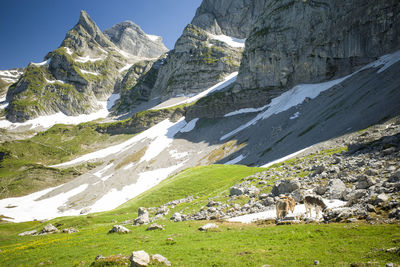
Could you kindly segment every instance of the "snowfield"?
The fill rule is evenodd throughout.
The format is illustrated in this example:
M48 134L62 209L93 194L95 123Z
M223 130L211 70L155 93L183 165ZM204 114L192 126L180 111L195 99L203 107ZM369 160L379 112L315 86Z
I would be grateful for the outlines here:
M269 210L262 212L250 214L245 215L228 219L227 221L231 222L250 223L255 222L259 220L272 220L276 219L276 209L274 208ZM344 206L347 203L340 200L334 199L335 200L331 200L323 199L324 203L326 204L328 208L332 209L336 209ZM288 216L292 217L300 217L304 215L306 211L304 204L300 204L295 206L295 209L293 213L289 212ZM315 211L313 208L312 213L313 218L315 218L316 214L315 215ZM323 218L322 217L320 213L318 219L319 219Z

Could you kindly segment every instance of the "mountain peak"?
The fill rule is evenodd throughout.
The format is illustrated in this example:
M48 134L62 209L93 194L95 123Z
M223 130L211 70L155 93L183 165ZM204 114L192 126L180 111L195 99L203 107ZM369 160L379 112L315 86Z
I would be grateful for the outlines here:
M90 35L94 36L95 35L99 35L97 34L102 32L100 30L94 21L92 20L87 12L83 10L81 10L79 19L78 24L74 27L77 28L80 26L82 26Z
M121 49L131 54L150 58L157 57L164 53L168 51L168 50L162 42L162 38L151 35L146 34L138 25L131 21L125 21L115 25L111 28L104 31L104 34L116 45Z

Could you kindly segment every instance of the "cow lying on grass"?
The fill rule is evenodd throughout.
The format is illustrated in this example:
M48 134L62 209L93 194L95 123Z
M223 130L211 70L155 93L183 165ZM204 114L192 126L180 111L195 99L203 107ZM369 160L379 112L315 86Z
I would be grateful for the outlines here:
M277 200L276 204L276 208L277 220L282 219L288 214L289 210L293 213L296 204L294 199L290 196L281 196L280 199Z
M312 210L314 207L316 214L316 218L318 218L321 211L323 212L325 211L327 207L323 201L321 197L308 195L304 197L304 203L306 211L306 218L308 213L310 218L312 217Z

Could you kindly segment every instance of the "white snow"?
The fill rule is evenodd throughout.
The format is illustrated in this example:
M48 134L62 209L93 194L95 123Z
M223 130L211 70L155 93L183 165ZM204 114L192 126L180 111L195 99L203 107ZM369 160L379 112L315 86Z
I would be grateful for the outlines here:
M124 187L120 191L113 189L110 191L99 200L95 204L90 207L92 212L99 212L113 209L151 188L159 183L166 178L173 172L179 168L183 166L184 163L180 163L180 164L169 167L141 173L139 174L139 178L136 183L131 184Z
M120 95L119 93L117 94L113 94L108 98L107 105L107 109L109 110L115 105L116 101L120 99Z
M30 129L41 128L49 128L56 124L69 124L76 125L80 123L91 121L101 118L104 118L108 116L109 112L106 107L108 103L105 101L99 101L98 104L102 107L98 111L90 114L83 114L76 116L68 116L63 113L58 113L50 115L43 116L21 123L13 123L7 120L0 120L0 128L13 129L22 126L30 126Z
M89 74L97 76L100 74L98 73L85 70L79 69L83 74Z
M213 39L218 40L224 42L230 46L233 47L237 47L244 48L246 39L240 39L224 35L216 35L208 33L208 34L212 40Z
M131 168L136 164L133 163L131 163L127 165L123 168L123 170L127 170Z
M259 167L265 168L269 167L273 165L287 160L305 151L313 146L314 145L307 147L301 150L295 152L286 156L275 160L264 165L263 165Z
M100 179L104 182L113 176L113 174L109 174L111 175L108 175L104 177L103 177Z
M94 173L94 175L98 177L98 178L102 178L102 175L109 169L113 166L113 163L112 163L108 165L102 169Z
M16 79L24 72L20 72L16 70L3 70L5 71L0 71L0 76L4 76L8 78L12 78Z
M178 160L186 157L190 154L187 152L182 152L180 153L176 150L172 150L168 152L170 153L168 154L170 154L172 158L173 158Z
M166 106L163 106L162 103L158 109L162 109L171 107L179 105L186 104L194 102L203 97L209 94L220 90L231 84L236 81L238 73L239 72L234 72L227 76L224 80L209 88L194 96L174 104Z
M276 212L275 207L271 209L263 212L249 214L232 218L228 219L227 221L233 222L250 223L260 220L269 220L276 219ZM333 209L342 207L347 203L336 199L332 200L330 200L324 199L324 203L328 206L326 207ZM299 204L301 205L296 205L293 214L289 212L289 216L299 217L305 214L306 210L304 204ZM312 214L313 218L315 218L315 214L313 211ZM322 217L320 212L320 216L319 219Z
M382 56L377 60L367 65L359 71L364 70L369 68L373 68L380 67L377 73L380 73L384 71L399 61L400 61L400 50L390 54L389 54Z
M39 198L59 187L50 188L26 196L14 198L9 198L0 200L0 214L13 218L9 221L17 222L37 220L50 219L61 216L79 215L79 210L67 210L64 212L59 211L58 208L64 205L68 200L70 198L84 191L88 186L88 184L84 184L71 190L43 200L36 200ZM8 206L17 206L13 208L5 208Z
M88 56L82 57L78 56L75 60L75 61L80 63L84 63L89 62L87 61L94 62L99 61L105 59L101 57L97 58L92 58Z
M51 166L56 167L67 166L83 162L97 159L101 159L113 154L120 153L129 149L133 145L148 138L151 139L156 139L151 143L155 142L164 148L168 147L174 135L182 128L187 124L182 117L178 122L174 123L171 122L167 119L144 131L136 135L130 139L120 144L113 146L94 152L84 155L75 159L71 161ZM154 155L156 156L160 152L161 152L159 148L151 144L147 151L145 151L150 153L144 155L145 159L151 159ZM160 136L162 134L165 136Z
M128 64L126 65L119 70L119 73L121 73L131 68L134 64Z
M68 47L64 47L66 51L67 54L72 55L73 53L73 51Z
M301 84L296 86L290 90L283 93L279 96L271 100L271 104L267 105L268 109L260 113L254 118L245 124L225 135L220 138L221 141L230 137L252 125L256 124L260 120L265 119L273 115L287 110L292 107L302 103L307 97L312 99L318 96L322 92L340 83L351 76L351 75L345 77L331 81L326 82L317 84Z
M241 114L250 113L260 112L261 111L268 107L270 105L268 105L258 108L246 108L231 112L224 115L224 117L227 117Z
M160 38L162 37L154 35L148 34L146 34L149 39L155 42L156 41Z
M149 131L146 137L154 140L150 144L144 155L139 162L140 163L145 161L149 162L158 155L172 143L174 137L181 129L187 125L186 121L182 117L177 123L173 123L168 120L164 121L167 127L160 127L159 131Z
M259 120L268 118L272 115L277 114L301 103L307 98L311 98L312 99L316 97L322 92L327 90L340 83L361 71L370 68L382 66L377 72L382 72L400 60L400 50L394 53L382 56L376 61L369 64L355 72L342 78L326 82L315 84L301 84L294 87L290 90L273 99L269 105L264 106L269 108L265 111L260 113L253 119L229 133L221 137L220 140L226 139L232 136L246 128L257 123ZM233 112L227 114L232 114Z
M294 119L298 118L300 116L300 112L297 112L293 114L289 119L293 120Z
M45 77L46 82L52 84L56 83L56 82L60 83L65 84L65 81L59 80L49 80L46 78Z
M239 162L245 158L243 155L239 155L239 156L225 163L224 165L233 165Z
M30 63L37 66L41 66L48 65L50 63L50 59L47 60L39 63L36 63L32 62Z
M196 118L187 123L187 125L180 130L180 132L185 133L192 131L195 127L197 122L199 119L200 118Z

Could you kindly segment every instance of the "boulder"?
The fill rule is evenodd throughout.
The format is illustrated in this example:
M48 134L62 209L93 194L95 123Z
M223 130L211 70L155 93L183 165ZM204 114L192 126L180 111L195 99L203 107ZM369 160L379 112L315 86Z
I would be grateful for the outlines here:
M72 227L68 228L64 229L63 228L62 233L66 233L71 234L71 233L80 232L78 230Z
M182 215L179 213L174 213L171 218L170 220L173 220L175 222L179 222L183 220Z
M146 230L146 231L157 230L165 230L163 226L158 224L153 224L149 226Z
M19 234L17 235L20 236L35 235L37 234L37 230L34 230L30 231L26 231Z
M155 255L151 255L151 262L158 265L162 265L171 266L171 263L172 262L168 261L168 259L163 256L159 254L153 254Z
M119 225L114 225L112 229L108 232L111 233L121 233L125 234L130 232L131 231L123 226Z
M51 224L49 224L45 226L39 233L39 235L50 234L58 233L59 231L56 227Z
M239 196L244 194L245 193L245 189L240 187L234 186L232 188L231 186L230 192L230 196Z
M375 184L376 182L372 177L368 177L364 175L361 175L357 177L358 182L356 184L356 189L366 189Z
M281 180L275 183L271 192L274 196L278 196L282 194L289 194L296 190L300 188L300 184L298 181L290 180Z
M148 212L146 208L140 207L138 210L138 219L137 217L134 221L134 225L145 224L149 223L150 221L149 213Z
M206 224L198 228L198 230L203 231L207 231L211 229L214 229L218 228L218 225L214 223L209 223L207 224Z
M346 189L346 185L339 179L333 179L329 181L328 186L328 193L331 199L337 199L341 198L343 191L347 190Z
M150 262L150 258L149 254L142 250L140 251L133 251L129 259L131 262L131 267L140 267L147 266Z

